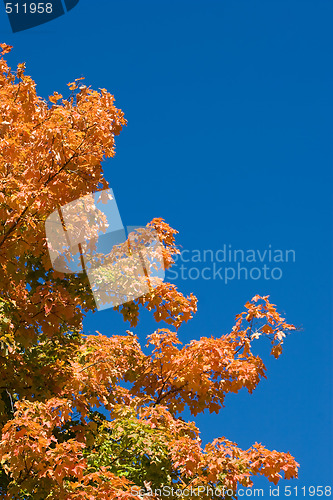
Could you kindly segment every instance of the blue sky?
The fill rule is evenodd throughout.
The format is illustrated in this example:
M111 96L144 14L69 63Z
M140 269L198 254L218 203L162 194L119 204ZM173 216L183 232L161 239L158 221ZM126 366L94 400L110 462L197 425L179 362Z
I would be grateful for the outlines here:
M56 90L65 94L67 83L82 75L93 88L106 88L115 95L117 105L124 110L128 125L118 138L116 157L105 163L105 174L114 192L125 225L144 225L154 217L162 217L180 232L177 241L185 250L217 250L229 245L234 249L291 249L295 251L295 262L266 265L282 269L282 279L235 279L227 283L220 279L178 279L173 282L185 293L193 292L199 299L197 316L179 330L181 340L224 334L232 328L235 315L243 310L243 304L255 294L268 294L289 321L303 330L287 339L283 355L277 361L269 355L269 344L257 346L268 368L268 376L251 395L244 392L226 397L226 408L218 415L203 414L196 418L205 442L224 435L246 449L257 440L271 449L291 452L301 465L299 480L284 483L299 487L332 485L332 163L333 3L328 0L223 0L138 1L134 0L80 0L79 4L66 15L39 27L13 34L4 10L0 16L1 41L14 45L10 64L26 61L28 73L37 81L39 94L46 97ZM98 331L107 335L118 334L128 328L116 312L105 310L89 316L85 322L86 332ZM141 340L156 328L151 314L144 312L138 331ZM268 489L266 481L257 480L255 484ZM201 272L204 264L191 264Z

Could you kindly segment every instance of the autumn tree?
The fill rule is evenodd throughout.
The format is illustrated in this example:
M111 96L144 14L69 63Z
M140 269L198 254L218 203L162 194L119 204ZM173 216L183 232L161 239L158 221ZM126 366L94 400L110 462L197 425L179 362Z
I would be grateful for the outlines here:
M145 353L136 335L130 331L119 335L84 335L82 325L84 314L96 308L86 274L64 274L52 268L45 238L45 221L54 210L82 196L108 187L102 169L102 161L115 155L115 138L126 123L122 111L115 107L114 98L104 88L96 92L78 80L69 84L68 98L56 92L46 101L37 95L35 82L25 74L25 65L20 63L14 72L3 58L12 48L2 43L0 65L0 177L0 287L0 428L0 491L2 499L137 499L136 493L167 486L200 488L200 498L213 498L201 486L224 487L235 496L237 485L252 486L252 476L262 474L276 484L281 477L290 478L297 477L297 463L289 453L270 451L258 442L245 451L223 436L203 447L197 426L180 418L186 406L194 416L206 409L218 413L223 407L226 394L236 393L245 387L251 394L267 370L261 358L253 353L253 344L261 337L268 336L272 343L272 353L276 358L280 355L285 335L295 328L282 318L268 297L255 297L245 305L245 312L238 315L232 331L217 338L203 337L183 346L178 335L179 327L196 313L197 299L192 295L184 297L174 285L161 281L144 296L116 308L132 330L137 324L141 308L147 308L162 327L147 336L147 349ZM163 219L155 219L146 226L156 231L163 246L164 267L169 269L178 251L175 242L176 232Z

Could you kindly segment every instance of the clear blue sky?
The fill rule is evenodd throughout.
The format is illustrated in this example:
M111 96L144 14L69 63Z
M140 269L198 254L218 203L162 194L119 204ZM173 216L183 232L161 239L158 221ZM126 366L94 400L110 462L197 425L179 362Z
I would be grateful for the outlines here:
M195 318L178 331L183 341L228 332L243 304L255 294L269 294L288 320L304 330L287 339L284 353L278 361L268 355L270 344L258 346L268 369L268 376L251 396L244 392L226 397L226 408L218 415L205 414L196 418L205 442L223 434L246 449L257 440L271 449L291 452L301 464L299 480L286 483L293 485L332 485L332 163L333 3L328 0L219 0L140 1L136 0L80 0L79 4L66 15L40 27L14 34L2 9L0 25L2 41L15 46L10 59L12 66L21 61L27 61L28 73L37 81L39 94L46 97L56 90L65 94L67 83L82 75L93 88L105 87L115 95L117 105L124 110L129 125L117 140L117 156L105 164L105 173L115 194L125 225L144 225L154 217L162 217L179 230L178 243L188 250L221 249L225 245L238 249L294 249L297 261L278 265L284 273L280 280L233 280L226 284L220 279L175 280L176 285L185 293L193 291L199 300L199 310ZM86 332L97 330L107 335L118 334L128 327L116 312L108 310L89 316L85 322ZM138 329L141 340L156 328L152 316L145 311ZM202 270L204 264L194 264Z

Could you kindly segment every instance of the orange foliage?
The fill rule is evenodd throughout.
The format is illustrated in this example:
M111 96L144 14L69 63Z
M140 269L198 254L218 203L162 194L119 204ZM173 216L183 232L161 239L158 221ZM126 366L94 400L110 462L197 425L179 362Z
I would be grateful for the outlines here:
M183 421L179 415L186 405L194 416L205 410L218 413L223 406L226 394L246 388L251 394L267 371L261 358L252 353L254 340L264 336L271 338L273 355L277 358L281 354L284 337L295 327L286 323L268 297L256 296L245 305L246 311L237 316L235 325L231 332L218 338L204 337L182 346L176 330L196 312L197 300L194 296L184 297L173 284L163 283L140 299L117 308L133 328L138 322L140 307L153 311L155 320L175 329L162 328L148 336L148 354L144 353L136 336L130 332L122 336L85 336L82 332L82 320L85 312L95 307L86 276L62 275L51 268L46 245L44 221L56 208L90 192L107 187L102 170L102 160L115 155L114 139L126 123L122 111L115 107L113 97L104 88L98 92L79 83L79 79L69 85L70 96L66 99L56 92L46 101L37 95L35 82L25 74L25 64L20 64L14 73L2 57L12 48L3 43L0 64L0 98L2 118L0 125L0 281L1 285L0 312L0 431L0 492L3 499L27 498L67 500L135 498L131 487L148 488L150 484L175 484L184 486L223 485L236 490L237 484L252 485L251 475L262 474L276 484L283 472L286 479L297 476L298 465L290 454L270 451L258 443L245 452L225 438L217 439L203 448L195 423ZM147 225L156 230L163 245L164 266L169 269L178 250L175 244L175 231L163 219L155 219ZM95 410L103 407L108 413L108 420Z

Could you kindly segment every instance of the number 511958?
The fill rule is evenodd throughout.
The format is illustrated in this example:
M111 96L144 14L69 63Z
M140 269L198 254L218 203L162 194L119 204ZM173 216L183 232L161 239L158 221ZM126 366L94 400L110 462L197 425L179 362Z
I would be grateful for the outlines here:
M20 13L25 14L41 14L46 13L48 14L52 13L52 3L26 3L22 4L16 3L6 3L6 13L9 14L15 13L18 14Z

